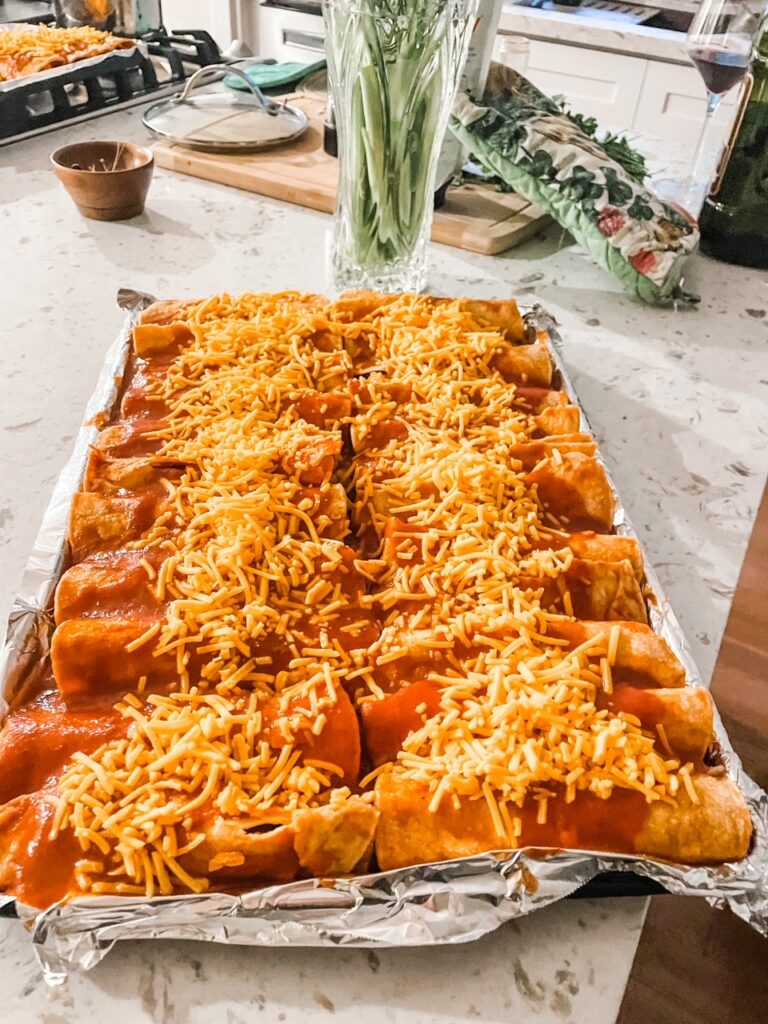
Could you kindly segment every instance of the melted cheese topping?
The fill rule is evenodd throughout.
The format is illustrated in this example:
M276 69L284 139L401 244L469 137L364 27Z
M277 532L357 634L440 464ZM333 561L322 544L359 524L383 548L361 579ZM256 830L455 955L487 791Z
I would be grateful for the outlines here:
M433 680L440 688L440 709L408 735L394 764L382 767L429 785L434 809L444 800L485 799L500 834L513 846L521 828L514 809L533 797L544 822L549 799L562 792L569 801L583 788L606 798L616 786L639 791L648 800L672 800L682 785L695 795L689 767L659 753L636 717L596 709L596 692L611 689L619 627L593 637L576 650L547 634L548 624L571 613L570 596L563 590L563 614L543 609L537 580L559 579L573 560L510 449L541 430L536 416L516 404L516 389L501 377L495 358L509 347L503 329L480 321L460 304L407 295L364 310L348 299L331 306L317 296L217 296L200 304L188 315L193 337L153 386L171 411L152 436L163 442L157 460L186 467L178 484L168 483L171 513L134 546L162 545L168 555L148 583L165 606L165 619L132 643L176 658L180 692L167 697L126 698L120 709L136 722L128 738L73 761L62 781L56 828L73 828L89 858L78 882L85 891L167 892L178 884L200 892L208 880L185 872L184 856L207 839L200 812L285 823L296 809L350 795L333 785L333 766L302 760L295 738L299 725L321 734L339 686L355 690L358 703L385 698L381 672ZM305 707L298 727L288 704L281 704L279 751L260 739L263 701L299 693ZM365 560L345 546L346 501L331 501L341 479L353 497L353 522L376 550ZM380 369L362 389L350 387L355 353L365 353ZM406 434L375 447L376 427L401 416ZM361 452L347 464L342 458L342 427L351 426ZM337 394L356 399L352 415L338 414ZM228 863L226 850L209 864L209 871Z
M348 359L337 337L323 352L313 339L324 323L303 297L291 293L281 296L256 296L205 302L193 313L194 339L173 361L159 388L172 409L163 426L151 435L164 441L156 458L189 466L171 493L174 521L157 527L133 546L162 543L174 550L157 575L156 596L168 605L155 653L176 652L181 688L190 687L190 659L204 655L206 663L197 685L281 684L270 670L269 638L280 637L295 660L306 656L306 649L324 645L340 610L354 603L344 595L344 582L352 573L343 564L343 544L326 536L337 523L324 507L334 508L332 478L341 445L337 422L329 418L326 429L311 425L300 414L300 400L314 396L317 415L324 417L323 394L347 379ZM326 635L307 629L308 608ZM341 533L345 531L346 503L342 497ZM350 662L334 648L332 656Z
M343 803L350 795L348 788L333 785L343 771L335 765L306 758L295 742L304 730L314 731L336 696L327 694L314 708L295 705L296 691L288 690L282 712L268 723L263 723L264 696L256 692L232 700L193 689L190 693L148 697L146 707L129 694L117 707L133 724L126 739L105 744L92 755L76 754L59 784L60 796L52 833L71 828L88 859L78 870L80 888L93 892L110 893L168 894L180 886L198 893L209 887L208 877L189 873L184 866L189 854L201 847L208 857L208 872L231 863L212 853L209 826L214 815L236 820L240 828L290 824L294 811L329 803ZM266 736L277 730L286 738L280 746Z
M501 378L494 362L504 343L499 332L472 330L458 304L448 304L430 312L428 322L413 315L419 301L408 297L390 302L378 321L380 364L402 389L399 402L385 377L370 379L358 398L364 424L356 424L359 454L353 465L356 521L395 548L394 563L381 578L374 599L386 616L386 626L374 652L379 670L433 681L440 685L440 710L406 738L394 765L380 768L430 785L433 812L445 798L485 799L500 834L513 846L521 829L510 810L531 798L539 802L538 821L547 821L547 800L563 794L571 802L581 788L606 798L615 786L639 791L648 801L670 800L691 768L656 753L655 738L633 716L596 709L597 689L610 693L618 640L617 627L571 653L547 637L547 623L557 616L541 607L541 593L527 577L557 579L572 564L572 551L560 548L520 462L510 455L512 446L529 441L540 428L535 416L515 408L515 389ZM376 426L397 423L395 438L377 435ZM572 618L571 595L562 587L563 613ZM357 694L360 703L383 696L371 689Z
M430 676L441 683L440 711L408 736L398 757L395 772L428 784L433 794L430 807L434 812L445 798L456 797L487 800L495 820L507 823L499 832L512 847L516 846L515 810L531 798L539 804L539 824L547 820L546 801L561 795L570 803L582 789L605 799L615 787L636 790L650 802L660 800L671 802L680 778L688 778L692 766L658 753L653 736L643 730L637 717L622 712L615 715L595 707L596 694L611 669L606 653L609 636L599 635L581 651L564 654L541 642L535 655L519 638L501 644L463 667L463 672Z

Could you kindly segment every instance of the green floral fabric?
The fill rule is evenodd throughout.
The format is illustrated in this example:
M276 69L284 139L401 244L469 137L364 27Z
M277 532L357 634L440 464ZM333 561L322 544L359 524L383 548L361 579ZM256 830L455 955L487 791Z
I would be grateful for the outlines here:
M491 171L517 192L544 208L582 244L595 262L616 275L628 290L650 304L682 296L680 280L684 260L696 247L699 235L695 225L678 211L665 204L605 153L599 144L583 132L556 104L513 70L493 64L482 107L463 95L457 100L451 119L451 129L468 149Z

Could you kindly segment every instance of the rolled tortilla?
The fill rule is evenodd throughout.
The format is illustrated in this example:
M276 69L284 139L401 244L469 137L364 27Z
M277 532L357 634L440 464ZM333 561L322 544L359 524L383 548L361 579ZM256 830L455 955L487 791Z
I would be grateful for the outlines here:
M709 694L704 688L688 686L677 688L639 688L628 685L619 685L609 694L599 690L596 706L609 709L613 713L625 712L636 716L645 730L657 733L658 745L664 754L671 754L683 761L701 762L714 739L713 703Z
M577 432L523 442L509 445L507 452L510 459L521 464L523 470L530 471L543 459L552 457L553 452L580 452L586 455L595 455L598 448L590 435ZM356 454L385 448L393 442L397 445L407 440L411 433L411 421L406 410L403 414L361 426L353 424L350 430L352 446ZM474 451L482 452L498 445L498 437L491 431L467 429L466 438L472 440Z
M328 806L297 811L294 816L294 848L302 868L316 877L330 877L366 871L373 851L375 832L380 814L373 806L353 797L339 807Z
M253 822L212 815L204 824L205 841L178 860L191 875L207 875L217 882L258 881L286 882L307 874L317 877L334 877L367 870L370 860L379 813L373 806L358 797L352 797L339 806L323 806L291 812L289 823L272 828Z
M257 820L228 819L211 811L200 824L206 839L191 851L177 858L179 865L193 876L210 878L211 887L289 881L305 876L332 877L367 871L379 814L371 804L353 795L342 804L293 811L287 825L259 825ZM85 855L71 830L63 830L53 841L49 835L57 796L55 788L23 796L0 807L0 889L40 910L76 892L75 868Z
M203 832L205 839L194 851L180 857L178 862L193 875L209 876L213 882L282 881L309 874L333 876L367 868L378 814L368 800L355 796L325 805L328 793L318 793L318 808L268 811L252 818L224 816L218 808L206 804L193 816L192 827ZM106 739L123 738L132 720L110 712L118 721L115 736L101 730L101 739L83 732L88 720L99 721L93 713L69 711L59 702L66 724L53 717L45 734L53 744L41 757L49 768L53 764L57 772L46 775L47 787L0 808L0 886L24 896L34 906L44 906L74 889L75 863L85 855L69 829L51 840L50 818L58 797L57 776L69 754L78 749L89 752ZM355 710L343 689L338 688L334 702L323 706L324 724L318 735L314 733L310 698L305 694L280 694L262 706L260 739L277 752L285 746L285 736L274 720L280 715L288 715L294 737L293 745L307 761L319 762L330 781L329 789L356 785L360 772L360 738ZM16 774L26 766L26 753L16 742L6 748L11 767ZM86 740L81 747L73 746L77 736Z
M133 343L136 354L143 357L159 354L174 353L179 351L193 339L194 335L189 325L182 321L168 324L140 323L133 327Z
M566 392L552 388L517 385L510 391L510 398L512 406L530 413L539 414L547 410L569 405L571 401Z
M592 531L567 534L564 538L564 546L569 548L577 558L594 562L619 562L628 561L631 565L638 582L642 582L644 575L644 562L641 548L637 540L631 537L596 533ZM558 548L558 538L544 538L544 545Z
M147 356L178 351L184 345L189 343L194 336L191 327L187 321L199 304L198 301L167 300L156 302L143 311L133 331L134 350L140 356Z
M110 705L82 710L68 709L59 693L47 691L28 704L10 712L0 732L0 804L43 787L52 776L58 775L71 755L78 750L90 754L103 743L124 736L129 723Z
M457 303L460 310L468 313L478 328L491 329L503 334L508 342L522 343L526 337L526 327L515 300L478 300L466 298L457 299L428 296L422 297L432 308ZM334 318L346 322L374 320L376 311L397 301L399 297L373 291L359 290L351 290L343 293L333 305L332 310Z
M686 680L685 670L664 639L652 630L649 626L633 622L618 623L554 620L547 623L547 635L567 640L570 648L576 648L599 633L606 637L606 644L613 628L618 630L618 642L612 674L615 682L646 683L661 687L684 687Z
M73 561L79 561L96 552L113 550L141 537L168 508L167 503L150 492L122 496L92 492L79 492L73 497L69 523L68 536Z
M524 342L527 334L525 324L516 301L512 300L482 300L465 298L459 300L460 309L469 313L479 326L493 329L502 333L507 341L520 344ZM438 299L435 304L441 304L453 300L442 300Z
M150 457L114 458L106 457L96 449L91 449L85 473L84 490L97 492L110 493L129 490L145 493L151 491L166 495L170 489L165 486L164 480L176 484L184 471L182 466L158 465Z
M543 387L547 388L552 384L554 368L548 343L540 340L530 345L515 345L504 342L494 347L489 364L508 382L520 384L524 386Z
M537 806L530 800L522 810L510 809L523 823L517 845L550 848L570 848L649 856L692 865L741 860L748 852L753 828L744 797L733 781L723 775L697 774L693 779L699 802L693 803L683 789L675 805L658 801L648 804L640 792L615 789L606 801L581 791L570 805L560 798L550 798L546 824L536 824ZM385 772L376 779L375 794L380 817L376 835L376 853L381 870L475 855L510 847L506 838L497 833L486 801L462 799L458 810L445 798L435 812L429 810L431 794L426 785Z
M558 460L550 459L522 478L536 495L544 513L549 513L550 523L544 515L544 526L576 532L592 530L603 533L611 533L617 502L602 465L597 459L578 451L562 453ZM391 466L394 451L391 447L371 454L363 453L352 461L358 482L363 479L363 486L367 491L363 511L373 510L380 516L390 516L402 499L393 497L387 480L397 482Z
M593 560L586 558L574 558L568 568L555 577L529 574L515 578L510 577L510 582L523 590L541 590L540 602L543 609L560 612L591 620L623 620L647 623L647 611L642 591L632 562L621 557L631 546L620 543L616 546L614 560ZM392 517L386 521L382 557L387 564L408 567L420 564L424 561L424 539L429 533L428 528ZM595 545L595 552L612 553L610 541L618 538L605 537L606 544ZM552 545L555 549L567 547L564 536L562 541L555 540ZM441 538L435 533L435 550L441 544Z
M644 689L619 684L610 695L598 688L595 699L596 707L615 713L624 712L637 716L644 730L654 735L662 756L675 756L683 762L700 762L713 740L713 705L707 691L695 687ZM378 700L367 700L361 703L360 709L363 737L370 760L375 767L396 759L407 736L421 727L425 721L439 712L441 683L428 679L419 679Z
M534 417L537 429L536 433L546 436L554 436L579 433L581 425L581 414L579 408L573 405L554 405L545 408Z
M94 448L106 458L127 458L155 456L158 464L164 460L158 454L164 442L161 438L147 436L153 432L163 430L167 425L163 419L153 420L145 419L129 420L112 424L101 430L94 444Z
M576 557L585 561L611 563L628 561L638 582L642 582L644 575L644 562L640 545L634 538L608 534L599 534L592 531L573 533L539 530L538 541L528 541L537 549L551 549L557 551L569 548ZM386 520L384 528L384 544L381 557L390 565L417 564L422 560L422 546L424 535L430 531L428 527L392 516ZM439 535L435 533L435 544L439 544Z
M573 531L590 530L607 533L611 532L617 505L616 498L601 463L591 456L578 452L565 452L559 460L552 459L526 475L525 482L530 486L535 485L540 503L544 509Z
M576 433L572 435L565 434L556 437L529 441L509 446L509 457L513 460L521 462L523 471L530 472L544 459L553 459L555 451L564 456L567 453L580 453L586 456L594 456L597 452L597 446L593 438L589 435L581 433Z
M141 324L167 325L186 321L194 312L201 300L160 300L153 303L141 312L137 322Z
M148 618L115 619L81 618L67 619L57 626L51 641L51 659L54 678L58 688L68 705L81 707L115 694L136 690L140 679L145 676L147 692L166 690L179 684L175 652L154 656L154 644L151 639L133 651L125 648L142 636L151 627L161 622L161 617Z
M62 621L54 632L51 645L51 663L56 684L68 704L81 706L108 695L137 689L139 681L144 676L144 692L164 692L179 685L179 673L176 650L156 654L157 636L165 621L162 613L147 611L140 617L73 618ZM337 643L347 652L366 650L379 638L379 626L372 613L353 604L338 611L331 621L322 620L308 611L300 614L290 626L301 639L298 646L310 648ZM250 654L261 661L259 671L274 674L287 671L296 654L297 643L291 636L271 631L251 640ZM197 652L198 641L187 645L185 666L194 681L214 656ZM132 646L150 630L154 630L137 648Z
M361 289L346 290L333 305L330 311L334 319L345 323L362 321L371 318L372 314L378 309L393 302L395 297L384 293Z
M643 596L631 563L626 561L605 562L574 558L569 567L556 578L542 580L527 576L520 585L543 586L541 605L549 610L563 610L579 619L612 620L623 620L647 623L647 613ZM566 601L566 593L570 599L570 606Z
M161 546L144 549L103 552L93 555L70 568L62 577L56 589L54 608L55 621L58 625L65 620L86 617L145 617L153 613L160 614L163 605L155 595L153 583L156 573L168 554Z
M149 500L150 496L156 497L162 510L173 486L181 480L183 469L169 465L157 466L151 458L111 459L103 457L99 452L92 449L86 469L84 487L87 492L126 497L126 491L135 491L134 497ZM343 485L325 482L318 486L297 487L292 501L312 522L317 533L321 536L339 540L347 537L350 531L348 514L349 504ZM289 529L293 534L304 533L304 522L298 522ZM96 499L92 499L95 508Z
M645 624L634 622L582 622L553 617L546 622L546 635L567 641L567 649L574 649L598 636L603 639L589 649L590 656L597 659L607 654L612 632L616 631L617 643L615 659L611 670L614 684L628 684L640 687L680 688L686 685L685 670L664 639ZM456 643L452 649L434 645L434 633L429 629L411 629L401 623L384 626L378 643L371 653L374 663L374 675L379 686L386 692L398 691L404 684L427 678L430 673L444 673L450 664L476 656L483 647L465 648ZM386 656L393 647L402 650L403 657L389 661ZM380 654L385 656L383 663L377 661Z

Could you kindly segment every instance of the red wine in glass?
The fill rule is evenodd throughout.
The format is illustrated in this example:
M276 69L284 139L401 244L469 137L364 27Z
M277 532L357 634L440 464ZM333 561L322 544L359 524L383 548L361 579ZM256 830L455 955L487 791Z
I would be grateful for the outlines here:
M754 35L761 19L766 0L699 0L686 37L686 51L701 76L707 92L706 114L688 177L684 183L668 180L656 181L657 191L667 198L679 203L696 216L699 210L712 174L711 154L707 147L708 131L721 98L743 82L747 73Z
M689 55L699 71L706 87L709 92L719 96L723 95L740 82L747 70L749 63L749 53L741 49L731 49L724 45L710 45L691 45L688 50Z

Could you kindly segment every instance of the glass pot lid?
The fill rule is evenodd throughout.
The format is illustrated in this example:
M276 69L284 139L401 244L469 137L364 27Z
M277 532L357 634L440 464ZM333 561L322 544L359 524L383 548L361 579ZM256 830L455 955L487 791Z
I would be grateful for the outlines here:
M148 108L143 117L144 124L153 132L174 143L196 149L218 152L251 151L275 146L294 140L303 134L308 126L308 117L299 108L267 98L237 67L219 64L201 68L192 75L181 92ZM194 90L205 79L220 73L239 76L248 85L248 91L220 90L195 94Z

